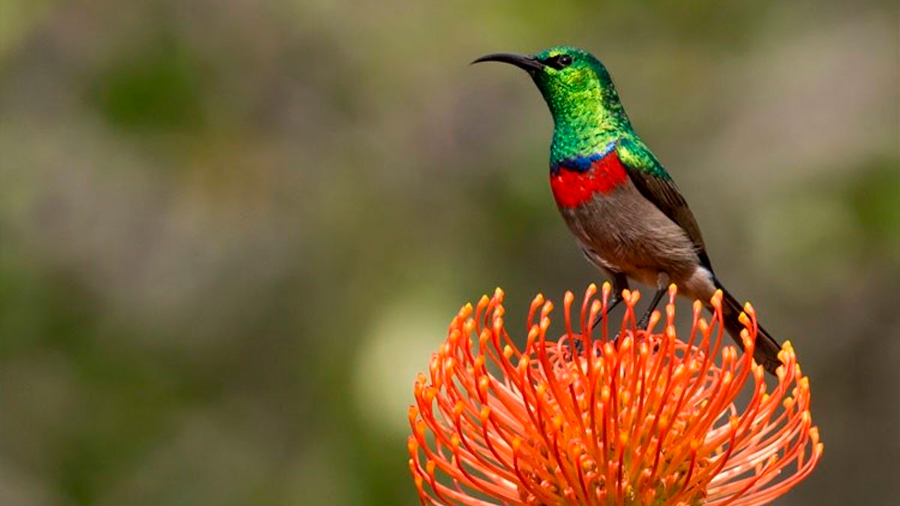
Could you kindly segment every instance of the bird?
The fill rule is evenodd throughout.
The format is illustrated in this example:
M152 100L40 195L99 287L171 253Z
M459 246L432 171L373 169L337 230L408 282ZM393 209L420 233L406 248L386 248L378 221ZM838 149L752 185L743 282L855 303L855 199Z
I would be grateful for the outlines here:
M645 329L649 318L673 282L681 295L701 302L712 311L711 298L721 289L723 326L743 349L740 333L745 328L741 321L742 305L724 286L714 272L699 226L682 193L661 163L636 133L606 67L588 51L570 46L556 46L532 55L493 53L478 58L471 63L498 62L514 65L529 74L549 107L554 123L550 154L550 187L559 211L585 257L610 278L613 288L607 312L618 305L631 280L657 288L649 307L637 326ZM754 360L773 375L781 364L778 355L782 346L760 325L755 343ZM605 316L599 315L594 326Z

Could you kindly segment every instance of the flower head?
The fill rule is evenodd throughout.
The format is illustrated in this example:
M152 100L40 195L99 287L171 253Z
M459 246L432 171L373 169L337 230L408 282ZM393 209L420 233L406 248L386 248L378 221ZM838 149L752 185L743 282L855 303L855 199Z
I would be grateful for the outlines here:
M655 311L647 331L634 329L634 308L640 294L625 291L627 307L618 339L611 339L604 324L594 339L587 324L606 309L611 287L605 284L599 301L591 284L581 306L579 334L572 331L572 293L565 294L565 334L558 340L547 339L552 303L538 295L531 304L524 349L520 350L504 328L503 292L498 289L492 298L483 297L475 308L466 304L450 324L449 336L431 360L428 374L419 374L414 389L416 404L408 411L413 433L409 438L410 468L423 504L620 505L753 505L766 503L789 490L812 471L820 459L823 448L809 413L810 389L789 342L783 345L776 383L769 392L762 367L751 361L757 326L753 307L745 306L744 354L722 341L720 293L713 298L714 313L710 321L701 317L701 303L693 304L693 326L686 342L675 335L675 287L671 287L663 332L653 332L661 317ZM745 387L753 390L747 403L735 401Z

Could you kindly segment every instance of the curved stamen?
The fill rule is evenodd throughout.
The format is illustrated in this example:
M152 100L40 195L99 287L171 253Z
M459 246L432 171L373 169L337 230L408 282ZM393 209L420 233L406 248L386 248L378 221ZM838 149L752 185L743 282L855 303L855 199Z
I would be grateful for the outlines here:
M801 372L791 343L783 346L777 385L767 394L763 368L751 360L758 328L754 310L748 304L742 317L744 353L723 344L721 293L712 298L713 316L708 322L700 316L702 304L694 303L691 332L685 343L675 332L675 288L671 286L664 319L655 311L646 330L635 329L634 308L641 295L637 292L622 292L626 306L616 343L607 339L607 318L602 319L601 339L591 340L589 324L606 311L611 288L605 283L596 301L597 288L591 284L582 300L579 331L576 335L571 312L575 297L568 291L564 299L564 334L556 341L547 336L553 304L538 295L532 302L527 320L527 339L521 351L504 327L503 291L462 308L451 322L447 339L433 356L426 373L418 375L414 388L415 405L410 410L409 465L420 500L425 505L452 504L487 506L491 497L502 504L621 504L637 500L655 504L758 505L785 493L813 471L823 454L818 429L811 424L809 381ZM752 388L750 401L740 411L733 402L746 387ZM665 323L661 333L654 333L656 323Z

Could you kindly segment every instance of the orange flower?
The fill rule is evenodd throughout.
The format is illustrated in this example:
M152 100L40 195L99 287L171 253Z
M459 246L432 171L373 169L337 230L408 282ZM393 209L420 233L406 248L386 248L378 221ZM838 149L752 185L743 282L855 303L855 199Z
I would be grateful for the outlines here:
M811 425L809 380L803 376L790 343L784 343L775 386L768 392L763 368L751 361L757 326L753 308L745 306L744 353L722 342L720 293L712 299L715 311L710 322L700 317L701 303L693 304L693 327L686 343L675 336L675 287L671 287L664 332L652 333L661 316L655 311L647 331L635 329L634 308L640 294L624 291L627 307L616 346L603 324L599 338L592 340L587 323L606 310L610 289L605 283L600 301L595 299L596 286L589 286L581 307L579 335L572 331L570 310L574 297L570 292L565 295L565 334L557 342L546 338L553 304L538 295L531 304L526 347L520 352L504 327L503 293L498 289L491 300L484 296L475 308L466 304L450 324L449 337L431 359L428 375L420 374L415 383L416 406L410 406L409 464L422 504L613 505L754 505L766 503L787 492L813 470L823 454L817 428ZM736 398L748 382L752 388L752 397L739 408Z

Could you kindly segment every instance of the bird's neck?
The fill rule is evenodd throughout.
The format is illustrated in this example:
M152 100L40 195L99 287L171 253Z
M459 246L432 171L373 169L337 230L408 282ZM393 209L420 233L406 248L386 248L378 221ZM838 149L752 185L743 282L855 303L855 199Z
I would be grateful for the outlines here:
M609 144L631 133L631 125L621 106L612 109L594 101L589 102L556 104L553 108L554 130L550 153L551 166L568 159L591 156L605 151Z

